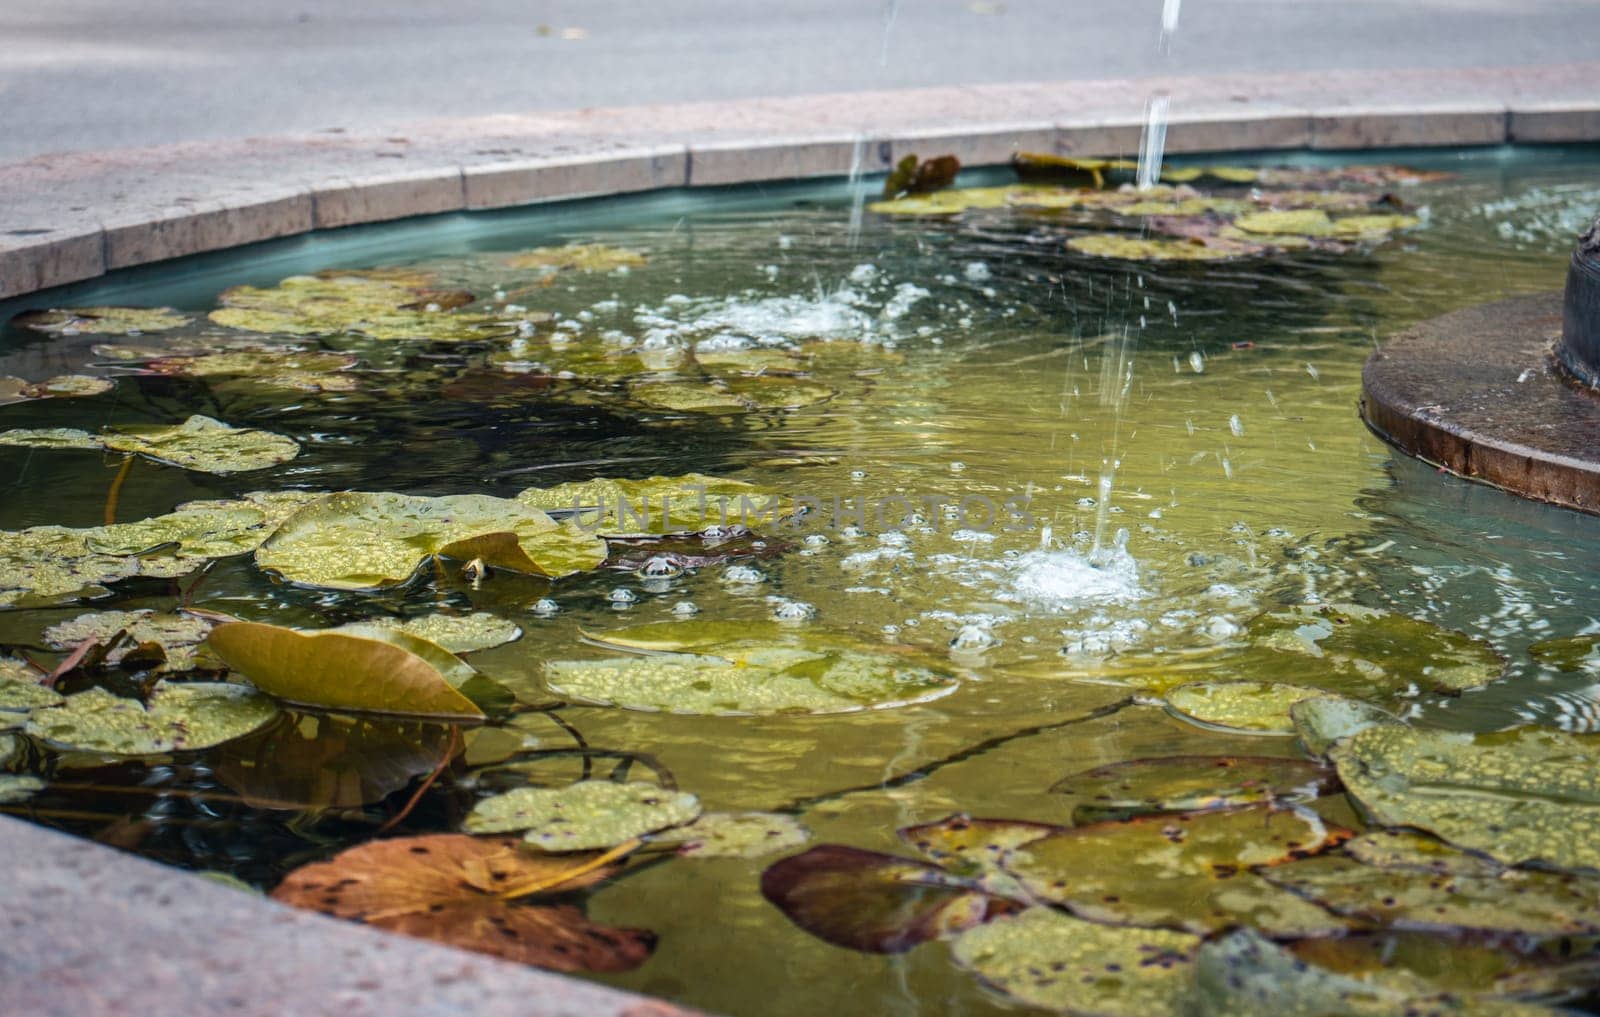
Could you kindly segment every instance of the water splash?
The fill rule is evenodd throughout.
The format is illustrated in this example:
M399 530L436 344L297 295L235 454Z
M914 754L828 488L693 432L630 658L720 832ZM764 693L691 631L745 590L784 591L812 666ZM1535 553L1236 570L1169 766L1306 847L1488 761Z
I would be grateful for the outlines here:
M864 208L867 190L861 183L867 140L864 136L858 135L855 139L852 151L852 158L847 183L847 189L851 196L851 208L847 231L847 243L849 248L854 249L859 245L864 215Z
M1163 54L1170 53L1172 41L1176 33L1178 25L1182 0L1164 0L1161 19L1160 49Z
M1126 603L1141 599L1145 594L1140 584L1138 563L1126 549L1127 531L1121 530L1114 544L1096 559L1074 550L1037 550L1028 552L1016 558L1008 598L1054 611L1091 606Z
M1155 92L1146 102L1145 121L1141 136L1137 173L1137 186L1141 191L1156 186L1160 179L1166 139L1170 98L1166 92Z

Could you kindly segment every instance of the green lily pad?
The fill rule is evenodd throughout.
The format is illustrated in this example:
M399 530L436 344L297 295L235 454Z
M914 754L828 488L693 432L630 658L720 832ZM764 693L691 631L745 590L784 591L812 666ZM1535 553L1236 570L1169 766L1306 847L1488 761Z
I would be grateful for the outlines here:
M402 632L437 645L454 654L462 654L490 648L515 641L522 636L522 629L512 622L484 612L475 612L468 615L448 615L436 613L408 619L374 619L361 624Z
M583 631L585 640L616 649L652 652L688 652L713 649L733 642L756 640L779 640L792 633L780 623L769 621L727 620L707 618L688 621L656 622L599 632Z
M1529 646L1529 653L1534 659L1563 671L1574 672L1600 666L1600 635L1585 635L1544 640Z
M1006 207L1015 196L1028 193L1031 187L1008 186L953 189L923 194L914 194L886 201L871 202L867 206L868 210L880 214L914 216L952 216L971 209L992 209Z
M205 473L224 474L262 469L292 460L299 454L300 446L288 437L257 429L236 428L211 418L194 415L178 426L128 426L110 429L102 438L105 448L113 451L142 455L159 462Z
M104 447L101 439L85 431L68 428L24 429L0 431L0 446L6 446L48 449L72 449L99 450Z
M1125 234L1092 234L1072 237L1065 243L1069 249L1078 253L1100 258L1135 261L1213 261L1230 260L1262 253L1265 249L1257 245L1219 240L1201 241L1193 238L1173 239L1137 237Z
M1199 682L1182 685L1167 693L1166 700L1169 709L1178 716L1207 727L1265 735L1287 735L1295 732L1290 712L1293 705L1303 700L1327 696L1315 688L1272 682L1233 681L1229 682Z
M47 644L58 650L68 650L88 639L103 644L120 631L125 631L134 644L157 643L166 654L166 662L159 670L182 671L192 669L196 663L196 648L211 630L212 623L202 618L143 609L134 611L110 611L88 614L51 626L42 635ZM132 649L131 645L114 650L105 659L114 664Z
M650 842L680 845L677 852L680 856L715 858L756 858L802 845L811 837L807 829L791 816L772 813L750 812L746 813L704 813L687 825L649 835Z
M65 698L59 693L38 683L44 676L20 661L0 657L0 712L20 713L59 705Z
M580 701L644 711L726 716L796 713L827 714L926 702L954 691L957 680L894 654L837 640L797 635L789 643L741 642L718 647L717 654L656 654L606 660L546 661L545 681L556 694Z
M586 272L608 272L620 268L641 267L647 263L647 256L639 251L596 243L543 247L511 256L507 261L509 267L520 269L535 268L568 269Z
M1538 861L1560 868L1600 868L1600 759L1595 738L1534 729L1475 735L1387 725L1369 728L1335 745L1331 754L1346 789L1375 824L1423 829L1458 847L1481 852L1511 866Z
M902 828L897 835L921 855L953 874L973 881L974 885L994 895L1019 900L1028 900L1028 893L1015 878L1003 869L1006 853L1067 828L1056 825L1017 820L976 818L957 813L937 822Z
M965 931L951 944L954 961L996 990L1023 1005L1059 1013L1094 1015L1098 1017L1185 1017L1192 987L1194 961L1202 941L1195 935L1163 929L1123 928L1091 923L1047 908L1032 908Z
M367 272L343 271L285 278L274 288L239 286L227 290L219 297L222 308L209 314L214 323L251 332L297 335L327 335L354 333L378 340L418 339L439 342L479 341L514 333L514 325L481 313L459 313L454 309L471 300L470 294L443 294L427 289L423 277L411 272Z
M429 559L437 556L468 561L477 559L494 568L554 578L597 567L606 558L605 542L570 523L560 525L539 509L523 502L478 495L462 495L431 498L388 493L347 492L326 497L289 516L256 551L256 565L293 583L334 589L368 590L407 583Z
M1297 681L1364 698L1364 692L1396 692L1413 685L1423 690L1449 695L1488 684L1504 673L1505 661L1483 640L1395 613L1349 604L1301 608L1264 615L1251 622L1246 633L1255 644L1315 659L1309 672L1316 680L1295 676Z
M787 519L795 507L792 502L746 482L696 474L667 477L658 476L635 480L592 480L524 490L515 497L518 503L551 512L571 512L583 529L609 536L702 532L711 526L754 525L768 519Z
M115 524L88 530L86 538L89 549L97 553L121 556L135 556L170 547L170 552L186 557L206 559L251 552L271 534L268 513L247 501L189 503L171 513L135 522Z
M26 312L12 319L13 324L39 332L66 334L106 334L129 335L164 332L184 326L192 320L186 315L170 308L144 308L103 306Z
M1241 216L1234 220L1234 225L1245 233L1275 235L1290 235L1312 237L1333 237L1338 231L1329 215L1321 209L1297 209L1259 212Z
M1431 852L1385 839L1362 859L1329 854L1302 860L1263 871L1264 878L1335 913L1397 929L1452 932L1462 929L1536 936L1586 935L1600 932L1600 882L1563 873L1508 869L1433 842Z
M1562 956L1574 946L1572 939L1538 942L1475 934L1453 935L1385 930L1377 933L1287 943L1285 948L1309 964L1366 981L1410 991L1415 994L1449 993L1467 1007L1474 996L1550 999L1574 998L1600 983L1600 954L1584 953Z
M1374 705L1341 697L1318 696L1293 702L1289 710L1294 731L1307 751L1315 757L1324 757L1336 742L1373 726L1402 723L1394 715Z
M1130 760L1084 771L1061 780L1049 790L1079 799L1072 813L1075 825L1163 812L1188 812L1264 803L1305 803L1337 787L1333 770L1304 760L1274 757L1224 756L1178 756Z
M101 595L107 592L105 584L139 574L141 562L136 558L111 556L93 552L88 545L88 531L54 526L40 526L21 531L0 531L0 606L44 606L81 597Z
M243 736L267 724L277 712L273 702L245 686L215 683L157 684L146 703L117 697L97 687L67 697L62 705L30 714L26 733L58 748L98 754L137 756L206 749Z
M861 951L890 954L903 952L919 944L968 929L1017 906L991 897L970 881L923 862L839 845L823 844L770 865L762 874L761 894L800 928L830 943Z
M475 835L522 831L526 842L546 851L559 852L610 848L643 836L693 821L702 813L697 797L644 782L618 783L591 779L562 788L521 788L478 801L464 823L464 830Z
M342 629L308 633L260 623L234 622L217 626L208 637L206 647L263 692L286 701L330 709L407 715L482 718L484 712L461 690L479 677L476 671L443 648L403 632L368 626L347 626Z
M116 383L110 379L79 375L69 375L51 378L40 382L28 382L22 379L0 375L0 405L44 399L93 396L111 391Z
M1348 924L1263 880L1250 869L1278 864L1337 844L1347 832L1328 826L1312 813L1256 806L1226 810L1151 816L1074 827L1023 845L1006 856L1002 864L1036 899L1058 904L1086 919L1111 923L1174 927L1206 934L1241 924L1286 936L1329 934L1343 930Z
M235 350L208 354L167 356L149 360L143 369L156 374L214 379L225 385L230 381L257 387L306 392L351 391L358 387L358 379L344 373L359 363L358 358L347 354L321 351L279 350Z

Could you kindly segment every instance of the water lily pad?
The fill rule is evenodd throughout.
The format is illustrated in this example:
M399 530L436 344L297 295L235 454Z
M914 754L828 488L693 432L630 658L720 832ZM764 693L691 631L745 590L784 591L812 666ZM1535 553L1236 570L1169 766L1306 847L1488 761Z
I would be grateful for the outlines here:
M253 428L237 428L205 416L194 415L178 426L127 426L110 429L101 439L107 450L141 455L159 462L201 472L224 474L262 469L292 460L300 453L299 445L285 436Z
M604 541L570 524L558 524L543 512L527 503L478 495L461 495L432 498L388 493L349 492L327 496L288 517L256 553L256 565L294 583L335 589L366 590L404 584L431 558L438 556L468 561L480 559L489 567L555 578L599 566L606 556Z
M510 267L520 269L537 268L568 269L586 272L608 272L620 268L641 267L647 263L647 256L639 251L596 243L592 244L570 244L562 246L543 247L511 256L506 262Z
M0 431L0 446L6 446L48 449L71 449L100 450L104 446L100 438L85 431L68 428L24 429Z
M1324 757L1336 742L1375 725L1402 723L1394 715L1374 705L1341 697L1318 696L1293 702L1289 711L1295 733L1306 750L1315 757Z
M1560 868L1600 868L1600 755L1595 738L1536 729L1477 735L1387 725L1368 728L1334 746L1332 756L1347 790L1375 824L1422 828L1458 847L1478 851L1509 865L1540 861Z
M123 556L136 556L154 553L169 553L191 558L207 559L251 552L269 536L276 523L262 507L246 501L190 502L171 513L134 522L116 524L87 530L87 546L96 553Z
M1292 942L1284 945L1295 957L1322 969L1418 994L1445 993L1460 997L1464 1007L1474 995L1557 1000L1576 997L1600 983L1600 955L1589 953L1562 956L1575 945L1571 939L1540 942L1474 934L1451 935L1385 930L1377 933Z
M467 615L448 615L437 613L406 619L374 619L363 624L402 632L437 645L455 654L463 654L510 643L521 637L523 630L513 622L484 612L475 612Z
M52 378L39 382L29 382L9 376L0 376L0 405L44 399L93 396L111 391L116 383L110 379L80 375L67 375Z
M102 306L25 312L12 319L14 325L45 333L78 334L108 334L131 335L163 332L184 326L190 322L189 316L170 308L146 308Z
M1263 880L1251 868L1274 865L1333 846L1349 834L1308 812L1256 806L1226 810L1151 816L1074 827L1023 845L1006 856L1003 865L1036 899L1059 904L1083 918L1111 923L1174 927L1203 934L1242 924L1287 936L1327 934L1342 930L1346 923Z
M1315 660L1305 678L1297 674L1295 681L1365 698L1364 692L1404 693L1410 687L1448 695L1487 684L1502 675L1506 662L1485 641L1403 615L1351 604L1306 607L1263 615L1251 622L1246 631L1253 643Z
M802 845L810 838L809 831L793 817L774 813L748 812L744 813L704 813L687 825L649 835L650 842L680 845L677 853L682 856L712 858L755 858Z
M1075 824L1164 812L1187 812L1263 803L1293 804L1307 802L1337 787L1337 778L1331 769L1303 760L1274 757L1226 756L1177 756L1129 760L1080 772L1058 782L1049 790L1079 799L1072 816Z
M1003 869L1006 853L1067 828L1055 825L1019 820L975 818L959 813L936 822L903 828L897 832L900 838L924 857L953 874L973 881L974 885L994 895L1027 901L1028 893L1014 877Z
M636 480L592 480L524 490L515 497L518 503L551 512L571 512L583 529L609 536L702 532L713 526L754 525L768 519L787 519L795 507L792 502L746 482L697 474L668 477L657 476Z
M330 860L301 867L290 873L271 895L280 902L354 920L390 931L558 971L629 971L646 961L654 948L655 936L646 930L593 924L574 904L518 904L503 895L517 887L543 886L545 896L588 889L618 874L618 865L591 866L589 856L549 857L522 851L514 840L445 834L374 841L346 850Z
M157 643L166 655L166 662L159 670L183 671L193 668L196 662L195 649L213 627L211 622L199 617L141 609L133 611L109 611L82 615L52 626L44 632L43 637L47 644L58 650L68 650L87 640L105 644L119 631L126 632L132 644ZM133 647L129 645L115 649L104 659L111 664L120 661Z
M230 380L251 386L304 392L351 391L358 387L358 379L344 373L359 363L358 358L347 354L322 351L289 350L240 350L194 355L165 356L149 360L143 366L143 370L156 374L214 379L225 385Z
M0 773L0 805L16 804L25 801L45 788L45 782L36 776L4 773Z
M1447 931L1472 930L1540 936L1586 935L1600 932L1600 882L1563 873L1507 869L1441 845L1431 853L1396 849L1392 843L1384 843L1366 859L1327 854L1264 870L1263 877L1335 913L1398 929Z
M97 554L88 547L88 531L54 526L42 526L20 531L0 531L0 606L43 606L80 597L106 594L105 584L137 575L141 564L136 558Z
M1234 681L1230 682L1199 682L1182 685L1168 692L1166 699L1169 709L1177 715L1205 726L1254 734L1285 735L1295 732L1290 712L1293 705L1303 700L1326 695L1317 689L1283 683Z
M1312 237L1333 237L1338 231L1328 213L1320 209L1301 209L1258 212L1241 216L1234 220L1234 225L1239 229L1250 234L1289 235Z
M689 621L656 622L599 632L584 630L583 635L587 641L617 649L657 652L689 652L712 649L739 641L762 640L780 640L791 633L780 623L772 621L728 620L709 618Z
M956 963L1020 1004L1054 1012L1112 1017L1184 1017L1192 991L1193 965L1202 941L1195 935L1163 929L1120 928L1088 922L1047 908L1032 908L963 932L951 946Z
M330 709L407 715L482 718L484 712L461 690L478 677L477 672L441 647L402 632L372 627L355 627L310 633L261 623L235 622L218 626L210 634L205 645L233 669L268 694L290 702Z
M1094 234L1071 237L1065 245L1074 252L1101 258L1136 261L1213 261L1230 260L1262 253L1264 249L1258 245L1218 240L1144 238L1125 234Z
M418 339L439 342L479 341L513 333L516 326L485 314L455 312L463 301L455 294L439 294L427 289L422 277L405 273L339 271L284 279L274 288L239 286L224 291L220 298L222 308L209 314L214 323L251 332L297 335L328 335L354 333L378 340Z
M954 676L939 673L901 656L841 642L797 637L787 643L741 642L719 647L716 654L656 654L606 660L546 661L545 678L554 693L574 700L638 710L725 716L794 713L827 714L924 702L952 692L958 684Z
M647 782L619 783L589 779L563 788L521 788L478 801L463 825L468 833L483 834L523 831L525 841L543 850L555 852L610 848L651 833L690 822L702 813L698 800L691 794L668 790Z
M914 194L886 201L873 202L867 205L868 210L881 214L915 216L953 216L970 209L992 209L1005 207L1015 195L1027 193L1028 187L1009 186L953 189L924 194Z
M243 736L267 724L277 712L273 702L244 686L218 683L158 684L145 703L115 696L97 687L68 696L61 705L30 714L26 733L58 748L98 754L138 756L206 749Z
M769 865L761 878L761 894L800 928L828 942L856 950L878 953L899 953L925 942L968 929L990 918L1015 909L1015 905L990 897L970 882L930 864L880 853L827 843Z
M56 706L65 699L61 694L40 684L44 675L28 667L25 663L0 656L0 713L19 713Z
M1534 659L1563 671L1574 672L1600 666L1600 635L1584 635L1543 640L1530 646L1529 653Z

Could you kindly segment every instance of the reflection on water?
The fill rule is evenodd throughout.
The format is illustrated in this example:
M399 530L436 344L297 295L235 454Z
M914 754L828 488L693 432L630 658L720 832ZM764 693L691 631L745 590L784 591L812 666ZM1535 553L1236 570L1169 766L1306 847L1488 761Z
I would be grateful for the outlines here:
M533 327L488 347L329 340L362 360L354 391L306 394L123 371L112 395L0 406L0 428L168 421L194 411L295 436L306 450L293 464L227 479L139 463L121 490L120 519L143 518L187 500L283 487L499 494L571 480L705 472L812 499L822 508L784 553L752 562L546 580L504 575L476 584L455 575L374 597L338 595L272 584L240 558L208 573L196 604L250 618L306 626L469 606L513 619L527 635L472 659L537 709L463 746L426 726L293 717L214 754L114 766L64 759L48 763L59 785L35 800L40 818L183 865L231 871L268 886L290 867L372 834L431 770L451 764L407 820L407 829L456 829L479 788L664 771L713 810L795 809L820 840L893 851L895 827L961 810L1064 823L1066 806L1046 789L1070 771L1141 756L1188 753L1293 754L1292 741L1206 731L1128 699L1128 689L1066 677L1143 658L1225 670L1253 617L1292 604L1356 601L1487 638L1509 663L1504 680L1455 699L1418 699L1417 710L1439 724L1486 730L1533 722L1593 730L1600 674L1543 666L1526 652L1531 642L1600 629L1600 523L1457 482L1394 456L1356 418L1361 364L1378 336L1462 304L1558 286L1593 155L1555 150L1535 157L1441 159L1460 179L1409 190L1427 225L1372 251L1197 266L1142 266L1069 258L1048 215L899 221L860 212L848 189L776 197L756 211L711 194L658 213L641 205L634 225L565 223L561 237L646 250L649 263L613 272L542 275L509 270L499 252L553 240L537 215L497 228L479 251L405 255ZM950 696L896 710L812 717L692 717L557 704L542 682L540 661L581 651L580 632L690 616L813 626L934 652L970 678ZM967 1014L998 1008L934 946L892 959L844 952L805 936L756 894L760 859L650 866L594 899L596 920L657 930L658 955L638 971L606 980L736 1014L915 1012L921 999ZM760 350L805 357L806 382L829 393L796 409L706 413L670 408L634 374L668 368L686 345L703 358ZM98 524L115 466L94 454L0 449L0 527ZM41 337L12 330L0 350L0 373L43 378L101 363L90 336ZM44 627L82 612L70 607L0 613L0 642L33 648ZM154 280L103 299L207 309L216 295ZM575 349L611 381L586 389L544 362ZM154 582L125 591L128 606L172 606L172 590Z

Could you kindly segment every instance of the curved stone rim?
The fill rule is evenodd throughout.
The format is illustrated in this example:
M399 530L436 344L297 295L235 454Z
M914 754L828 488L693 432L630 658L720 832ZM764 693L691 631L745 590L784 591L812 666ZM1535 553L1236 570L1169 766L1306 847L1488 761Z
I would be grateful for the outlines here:
M1465 308L1411 327L1387 339L1364 364L1361 415L1371 430L1393 447L1465 479L1487 483L1522 496L1593 514L1600 514L1600 402L1558 368L1553 351L1561 332L1563 294L1552 292Z

